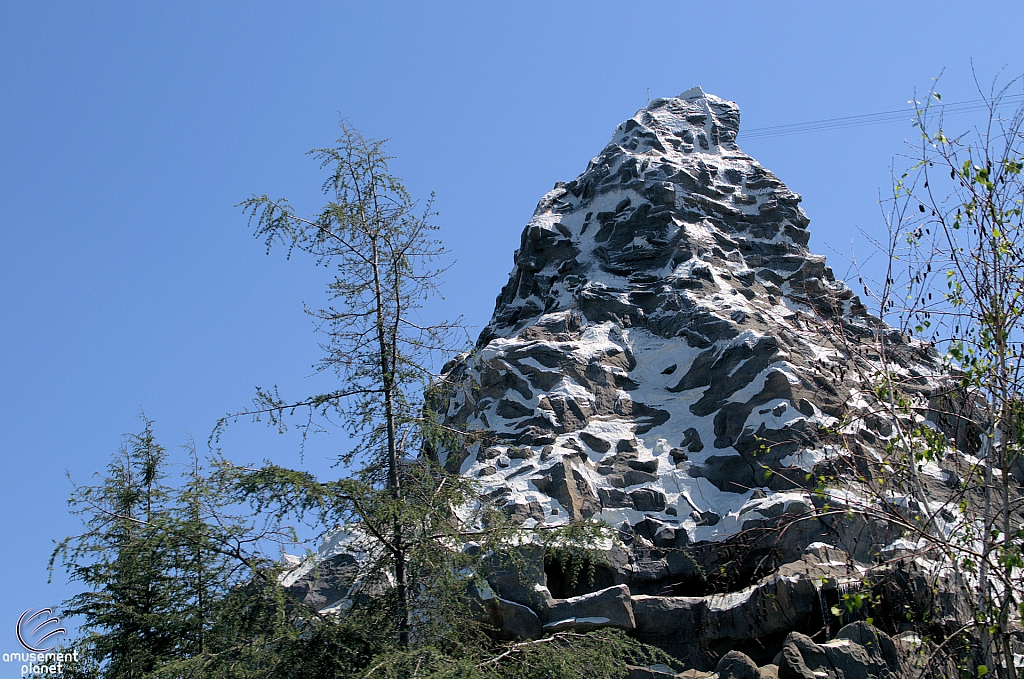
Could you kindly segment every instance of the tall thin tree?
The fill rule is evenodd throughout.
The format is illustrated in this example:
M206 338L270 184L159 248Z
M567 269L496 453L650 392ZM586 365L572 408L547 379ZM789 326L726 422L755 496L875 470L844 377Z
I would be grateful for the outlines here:
M361 462L357 476L365 482L384 484L392 502L383 511L391 517L389 531L375 535L389 553L395 583L399 644L406 648L410 642L409 545L403 524L403 461L417 450L423 435L422 388L432 378L431 365L450 348L457 323L428 323L419 318L425 300L436 294L442 269L436 263L445 252L434 236L429 203L420 212L401 181L389 172L383 141L367 139L343 120L338 146L311 151L331 173L322 188L330 200L313 219L301 218L286 200L272 200L265 195L254 196L241 204L269 249L278 244L310 254L321 264L333 267L335 276L328 286L332 306L309 311L328 340L321 345L326 353L316 369L335 372L342 382L337 390L293 402L284 401L276 391L258 390L254 415L266 414L274 424L282 425L282 417L302 407L327 416L331 410L342 415L346 426L359 443L343 457L345 462Z

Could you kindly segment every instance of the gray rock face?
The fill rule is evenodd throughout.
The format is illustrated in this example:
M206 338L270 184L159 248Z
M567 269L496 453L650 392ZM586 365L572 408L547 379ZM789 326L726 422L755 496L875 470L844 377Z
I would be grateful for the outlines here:
M288 585L289 592L309 607L318 611L347 597L351 586L356 580L360 571L359 563L353 555L341 554L320 561L303 577Z
M565 508L571 518L590 518L600 511L601 507L598 498L585 475L576 466L574 456L565 456L550 467L532 477L533 485L541 492L558 501L561 507Z
M585 630L613 627L626 630L632 630L636 628L629 588L624 585L619 585L589 594L562 600L552 600L543 611L545 631L559 631L564 629Z
M616 128L610 142L575 181L559 183L542 198L522 237L511 274L473 351L445 367L445 377L454 387L439 408L448 424L480 433L471 449L436 451L439 463L479 480L486 494L501 498L510 517L527 528L584 518L601 519L616 527L626 553L594 589L620 584L633 633L668 650L696 669L709 670L727 651L740 651L764 665L784 648L812 663L787 637L793 631L827 637L840 588L863 579L879 550L899 538L882 525L855 519L805 521L824 500L810 492L815 470L829 466L852 445L862 452L892 433L890 425L869 411L870 390L850 368L849 359L808 323L809 318L836 320L855 333L871 331L862 303L807 246L809 220L799 206L800 197L738 147L739 107L695 88L675 98L658 99ZM927 395L939 392L941 367L935 352L892 331L886 339L906 374ZM549 598L547 610L523 599L547 625L605 615L561 612L569 604ZM838 439L826 432L842 419L857 422ZM549 563L542 582L555 588L561 574ZM795 655L778 675L802 671Z
M834 668L841 671L846 679L853 679L858 676L886 676L886 671L894 677L900 676L901 665L895 644L890 637L864 622L856 622L842 628L838 633L835 641L825 644L826 652ZM862 668L868 671L863 674L857 674ZM849 644L841 643L848 640ZM863 649L862 655L859 649Z
M788 636L779 657L778 670L778 679L811 679L825 677L832 679L896 679L901 676L901 668L893 642L888 636L861 622L843 628L835 640L819 645L804 635L794 632Z
M864 306L818 255L807 250L809 220L799 206L800 197L736 146L740 118L738 106L696 89L678 97L656 100L617 128L610 142L575 181L560 183L542 198L523 234L509 280L498 297L494 314L471 353L445 367L446 377L456 385L441 408L448 423L485 434L471 450L440 451L437 456L449 469L480 478L486 489L503 489L510 514L526 526L597 517L618 526L656 519L686 533L691 544L722 539L811 505L804 477L818 464L840 451L821 432L862 405L862 386L848 373L848 359L808 326L807 315L844 319L850 327L866 326ZM930 376L941 371L935 353L911 344L894 331L891 340L906 356L907 377L921 380L924 391L939 386ZM865 424L867 439L885 435Z
M760 679L759 671L757 666L749 657L742 653L735 651L731 651L723 656L717 665L715 670L718 675L719 679Z
M542 634L542 624L536 613L529 607L498 597L481 600L481 605L485 613L488 624L497 631L495 635L499 640L514 641L520 641L535 638Z

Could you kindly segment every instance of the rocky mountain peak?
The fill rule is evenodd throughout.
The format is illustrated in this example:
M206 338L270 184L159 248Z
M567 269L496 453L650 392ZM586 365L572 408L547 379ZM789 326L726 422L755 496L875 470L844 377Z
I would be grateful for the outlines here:
M814 329L814 319L830 319L870 335L870 318L857 298L807 246L809 219L800 207L800 197L737 146L739 106L694 88L677 97L656 99L616 128L610 141L575 180L557 183L542 199L523 232L510 277L474 350L445 368L451 394L441 408L447 423L477 433L473 445L437 454L447 468L478 479L484 492L524 527L558 525L579 518L599 518L618 528L620 541L590 589L606 588L590 596L622 600L630 615L608 616L699 667L726 650L744 647L762 662L768 647L755 648L766 635L821 630L824 595L810 581L831 581L833 589L863 577L865 563L896 538L861 521L833 525L792 519L810 516L821 495L811 492L813 471L844 454L836 438L822 435L842 424L844 440L868 449L887 435L887 425L869 411L870 391L850 370L850 358ZM922 392L935 389L941 368L934 352L888 330L893 349L903 348L905 378L920 380ZM535 588L553 599L537 610L542 621L573 595L556 573L539 572ZM492 582L501 598L524 598L502 588L500 578ZM664 635L678 616L680 640ZM695 628L698 617L717 629ZM726 592L729 604L713 599Z
M617 127L610 142L579 177L568 183L560 182L542 198L523 234L511 276L498 298L493 318L479 339L480 348L496 337L509 337L557 312L576 311L592 321L611 320L624 327L644 326L663 338L685 334L693 346L710 346L728 326L737 329L732 317L752 316L767 303L776 307L788 295L832 289L849 298L823 261L806 250L808 218L799 207L800 197L735 145L740 119L738 106L694 88L675 98L658 99ZM735 290L747 300L713 300L720 291L732 296Z
M497 300L493 317L479 338L476 352L451 368L450 377L475 385L469 390L456 390L446 414L452 423L489 432L494 443L459 462L461 472L488 476L531 506L538 501L544 510L538 521L564 520L590 506L642 518L622 489L638 485L624 480L647 479L645 491L671 477L671 494L658 489L656 504L680 517L713 510L699 502L673 507L685 494L677 484L709 479L718 490L738 496L762 485L751 467L733 458L752 452L765 436L787 437L794 428L812 428L833 420L844 397L801 370L829 353L805 333L794 311L803 308L855 317L865 309L846 286L835 279L824 259L807 250L809 220L799 206L800 198L735 144L740 115L737 105L694 88L675 98L657 99L616 128L611 141L576 180L558 184L542 198L523 234L510 277ZM535 478L522 469L542 469L532 457L576 457L594 502L554 507L535 492ZM500 473L491 460L521 460ZM792 444L780 458L791 461Z

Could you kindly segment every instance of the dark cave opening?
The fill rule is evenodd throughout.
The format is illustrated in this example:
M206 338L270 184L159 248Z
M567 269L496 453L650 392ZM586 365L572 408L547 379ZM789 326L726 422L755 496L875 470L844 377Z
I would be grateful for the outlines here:
M667 560L676 559L678 566L673 570L680 575L658 582L658 591L644 592L666 596L700 597L741 591L755 584L778 569L781 564L781 556L774 549L752 549L742 558L735 557L727 552L715 559L696 551L681 550L676 554L666 554Z
M598 591L616 585L614 571L607 566L586 558L572 558L560 559L556 557L545 558L545 568L546 584L553 597L557 599L569 598Z

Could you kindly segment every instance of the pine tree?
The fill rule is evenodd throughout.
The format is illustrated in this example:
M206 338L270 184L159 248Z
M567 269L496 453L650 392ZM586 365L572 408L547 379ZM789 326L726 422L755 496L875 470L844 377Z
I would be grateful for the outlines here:
M107 468L107 475L99 485L77 487L69 501L74 513L84 516L85 533L62 540L53 556L62 558L71 579L89 588L64 604L63 614L82 617L90 657L105 666L104 676L131 679L146 676L164 659L172 655L182 642L182 622L179 604L180 583L175 580L175 546L170 538L172 518L170 489L165 485L165 449L154 440L151 421L143 417L144 428L139 434L128 436Z
M433 511L419 512L408 483L440 487L438 475L426 468L424 460L412 461L435 422L423 413L422 387L433 379L430 362L449 353L457 323L424 323L419 316L424 301L437 293L441 270L433 265L444 253L429 221L430 205L420 214L400 179L389 172L383 141L369 140L342 120L338 146L311 152L332 172L323 187L329 199L314 221L299 217L287 201L254 196L242 204L269 249L276 244L303 251L335 271L328 290L333 305L310 312L327 338L318 370L334 372L340 380L340 389L296 402L285 402L274 393L259 391L255 413L269 415L272 422L280 425L285 414L303 406L324 415L336 411L358 443L343 461L360 463L352 477L339 482L327 492L336 502L337 518L358 521L378 549L379 564L394 581L394 617L399 647L408 648L413 624L411 569L413 553L423 545L422 522L437 519ZM463 506L470 496L465 484L449 481L441 500ZM319 490L317 503L326 497Z
M75 644L84 660L74 671L74 676L134 679L152 676L171 667L205 667L210 656L230 649L246 616L259 609L259 628L276 632L283 607L276 578L279 564L261 555L262 544L282 536L256 530L253 517L228 513L229 498L215 470L204 470L192 446L188 466L181 482L174 484L166 451L155 439L151 421L143 416L144 428L139 434L127 435L98 485L76 486L69 502L73 513L82 517L85 532L63 539L52 554L50 568L59 560L72 580L86 589L64 603L63 615L80 617L81 637Z
M321 526L343 525L363 536L359 546L365 553L361 582L342 619L313 627L330 634L346 629L345 638L368 640L365 673L377 677L610 677L624 674L625 659L666 658L616 632L602 631L594 635L564 634L505 647L491 641L471 594L493 562L518 558L511 545L537 540L575 553L607 536L601 525L589 524L532 533L517 528L479 496L472 480L444 471L427 451L468 446L470 433L444 428L429 404L447 402L444 383L430 369L450 354L458 324L424 322L419 315L424 301L437 293L443 271L434 264L445 252L434 236L429 204L421 214L400 180L390 173L383 142L367 139L343 121L338 146L311 152L332 172L322 187L330 200L313 220L300 217L287 201L256 194L242 205L268 249L278 246L301 251L335 271L328 290L332 305L310 312L326 337L320 370L333 371L341 381L336 391L287 402L274 391L258 390L254 409L234 416L268 417L271 424L284 427L285 418L299 410L307 411L306 428L322 417L338 416L358 443L342 460L350 474L327 483L308 474L270 465L257 470L237 469L234 482L238 495L275 514L276 521L311 513Z
M329 308L311 311L326 336L320 368L338 375L338 390L285 402L275 391L257 391L256 407L246 413L281 427L296 410L309 409L308 427L322 418L339 417L357 443L341 460L347 472L334 482L272 464L237 466L220 457L204 470L193 450L183 484L166 485L165 453L154 441L149 420L142 434L130 437L99 485L76 489L71 502L86 524L86 533L63 541L55 554L88 590L69 601L65 612L82 616L95 663L75 676L262 678L276 677L612 677L624 674L626 659L645 661L659 656L614 630L588 635L564 633L511 645L490 638L473 593L494 561L517 559L508 546L527 540L546 540L564 550L583 549L605 530L590 524L529 536L479 497L473 481L443 470L425 450L466 444L465 433L445 429L428 406L445 387L430 371L449 353L456 323L424 323L418 315L424 300L436 292L441 272L433 263L445 253L433 236L429 206L420 213L399 179L389 173L382 142L366 139L344 122L339 146L312 152L332 171L324 187L330 200L315 219L300 218L287 202L256 195L242 204L268 248L278 245L310 254L316 263L333 266ZM362 563L343 611L325 612L308 608L281 582L282 565L264 555L267 547L295 540L292 528L301 519L329 529L340 525L359 536Z

